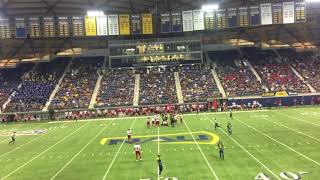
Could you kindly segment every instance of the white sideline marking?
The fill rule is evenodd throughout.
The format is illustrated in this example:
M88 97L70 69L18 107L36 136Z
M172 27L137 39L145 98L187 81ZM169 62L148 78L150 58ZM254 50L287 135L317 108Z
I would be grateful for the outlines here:
M158 126L158 156L160 153L160 138L159 133L160 135L160 128L159 130L160 123ZM159 169L159 167L157 167L158 171L158 180L160 180Z
M8 139L4 139L3 141L0 141L0 143L2 143L6 141L8 141Z
M308 137L313 139L319 142L320 142L320 139L318 139L312 136L306 134L302 132L296 130L284 125L271 120L266 118L262 118L264 119L278 125L286 128L299 134L301 134Z
M22 144L22 145L15 148L1 155L0 158L1 158L12 152L25 146L42 137L43 136L48 134L56 130L57 129L54 129L49 132L45 133L41 135L36 138L34 138L30 141L29 141L26 143Z
M187 128L189 132L197 146L199 150L206 162L211 171L214 176L216 180L220 180L219 179L214 171L211 166L203 152L195 138L187 124L186 119L183 124L185 124L185 125Z
M287 113L283 113L283 114L276 111L274 111L275 113L289 117L289 118L297 120L303 122L314 125L320 127L320 124L313 123L308 121L297 118L286 114Z
M124 144L126 140L126 138L125 138L120 146L113 159L106 172L103 178L101 179L105 180L113 164L119 153L122 148L122 147ZM136 120L136 118L135 118L130 128L131 130Z
M74 134L82 128L87 124L89 123L86 123L74 131L70 134L66 136L62 139L57 142L45 150L41 152L41 153L34 157L30 160L17 168L13 171L2 178L0 179L3 180L7 178L14 173L22 168L27 165L35 159L37 158L48 151L54 147L58 144L60 143L69 137Z
M235 143L241 148L248 154L256 161L261 165L267 170L274 176L279 180L281 180L277 175L264 164L252 154L247 150L239 143L232 137L227 134L222 128L219 128L220 132L221 131L227 136ZM207 117L207 118L214 126L214 122ZM232 148L234 148L233 145Z
M114 121L112 120L108 125L103 128L100 132L87 143L79 152L75 155L60 169L50 180L52 180L56 177L57 177L59 173L63 171L65 167L67 167L77 156L81 154L82 151L96 139L105 129L109 127L109 125ZM94 154L91 155L94 156Z
M263 135L283 146L294 152L303 157L311 161L320 166L320 163L303 154L297 151L285 144L279 141L264 133L242 121L236 118L233 119L235 119L241 123L254 130L257 132L258 132Z

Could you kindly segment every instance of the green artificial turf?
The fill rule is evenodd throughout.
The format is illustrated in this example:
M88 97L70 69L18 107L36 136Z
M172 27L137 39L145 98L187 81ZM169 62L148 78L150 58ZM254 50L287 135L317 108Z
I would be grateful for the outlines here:
M0 179L25 180L33 179L40 180L52 179L75 180L105 179L116 180L123 180L158 179L156 156L160 152L164 170L160 179L199 180L219 179L224 180L237 179L241 180L260 179L264 175L270 179L285 179L284 175L293 180L296 173L302 180L315 180L320 179L320 107L309 107L243 112L234 112L231 122L233 127L233 134L228 137L226 126L230 119L228 113L212 113L188 114L183 116L184 122L174 127L146 128L146 118L144 117L81 121L76 122L0 124ZM133 133L132 138L140 140L142 149L142 161L136 161L132 143L125 142L126 130L131 127ZM28 132L32 130L46 130L46 133L35 135L18 135L15 144L9 144L11 133L16 130L18 134L24 131ZM218 137L225 145L225 160L220 160L216 143ZM221 127L214 131L213 118L217 118Z

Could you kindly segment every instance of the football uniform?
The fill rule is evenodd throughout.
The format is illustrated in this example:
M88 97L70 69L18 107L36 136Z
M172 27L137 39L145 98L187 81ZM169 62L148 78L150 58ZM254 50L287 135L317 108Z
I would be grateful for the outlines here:
M132 133L131 130L128 130L127 133L128 141L131 141L131 137Z
M135 144L137 145L134 145L134 148L137 162L139 160L142 160L141 155L141 146L139 144Z

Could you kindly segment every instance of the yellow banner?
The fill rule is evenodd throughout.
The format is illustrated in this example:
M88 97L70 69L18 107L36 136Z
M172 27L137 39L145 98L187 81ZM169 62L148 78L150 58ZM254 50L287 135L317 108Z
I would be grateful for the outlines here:
M142 26L143 34L153 34L153 27L152 14L142 14Z
M119 14L119 23L120 31L120 35L130 35L130 16L127 14Z
M285 91L280 91L276 92L275 96L278 97L284 97L288 96L287 92Z
M95 16L85 16L85 28L86 36L95 36L97 35L96 30L96 20Z

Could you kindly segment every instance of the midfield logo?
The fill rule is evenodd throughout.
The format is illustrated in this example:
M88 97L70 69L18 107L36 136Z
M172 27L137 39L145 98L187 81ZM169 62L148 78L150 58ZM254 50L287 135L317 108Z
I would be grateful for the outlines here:
M192 132L192 134L195 138L196 142L194 140L189 132L183 133L159 134L159 140L161 144L197 144L195 143L202 144L215 144L219 141L219 137L217 135L210 132L204 131L198 131L196 132ZM139 136L134 136L132 137L133 143L138 142L142 144L145 143L152 141L158 141L158 135L143 135ZM103 145L107 144L110 145L115 145L119 143L122 143L128 137L113 137L111 138L105 138L101 139L100 144ZM125 141L125 143L130 143L127 141Z

